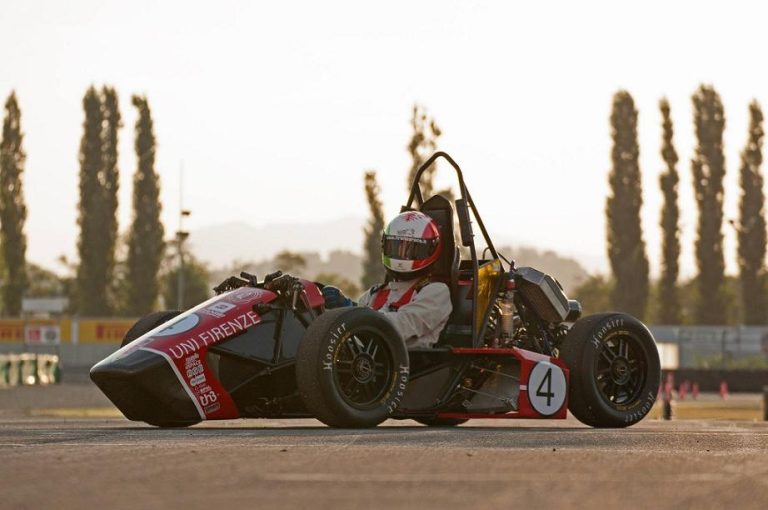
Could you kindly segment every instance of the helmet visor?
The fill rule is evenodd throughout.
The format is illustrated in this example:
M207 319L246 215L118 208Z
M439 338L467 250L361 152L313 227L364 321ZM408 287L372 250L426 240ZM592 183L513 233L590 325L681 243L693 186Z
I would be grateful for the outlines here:
M433 255L439 242L438 238L432 239L422 239L406 237L390 236L385 236L382 240L382 254L387 257L394 259L415 261L426 259Z

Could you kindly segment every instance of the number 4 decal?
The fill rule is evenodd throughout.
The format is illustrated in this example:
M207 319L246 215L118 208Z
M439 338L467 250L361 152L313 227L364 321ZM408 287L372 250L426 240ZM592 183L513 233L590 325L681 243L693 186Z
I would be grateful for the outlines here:
M564 373L560 367L550 362L543 361L536 364L532 370L529 377L528 386L531 389L535 388L535 392L529 392L528 396L531 404L535 411L544 416L548 416L554 414L560 410L565 401L566 395L566 383Z
M546 403L547 407L551 406L552 399L555 395L552 391L552 368L548 368L544 377L538 387L536 393L536 397L546 397L547 401ZM545 392L541 390L546 382L547 387Z

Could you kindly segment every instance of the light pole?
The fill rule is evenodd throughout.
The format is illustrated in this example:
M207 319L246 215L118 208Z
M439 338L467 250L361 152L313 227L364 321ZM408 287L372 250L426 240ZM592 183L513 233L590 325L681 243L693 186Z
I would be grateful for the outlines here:
M183 229L183 222L184 218L190 216L191 211L183 208L183 174L184 170L182 161L180 165L179 192L179 227L176 233L176 242L178 250L179 266L177 276L177 310L185 310L184 302L185 282L184 242L189 236L189 232Z

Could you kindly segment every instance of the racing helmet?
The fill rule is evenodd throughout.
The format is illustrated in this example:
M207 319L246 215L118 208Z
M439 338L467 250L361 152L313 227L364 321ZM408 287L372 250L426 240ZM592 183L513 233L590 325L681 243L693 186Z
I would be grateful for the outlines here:
M383 232L381 241L382 253L382 262L391 276L397 279L407 279L417 277L426 273L439 257L442 250L442 242L438 225L430 216L418 211L409 211L400 214L391 221Z

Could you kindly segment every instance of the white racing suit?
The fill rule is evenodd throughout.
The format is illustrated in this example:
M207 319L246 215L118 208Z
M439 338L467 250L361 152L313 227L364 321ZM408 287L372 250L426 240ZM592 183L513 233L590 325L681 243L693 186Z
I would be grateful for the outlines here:
M437 342L440 334L447 322L452 309L449 287L443 283L426 281L420 278L404 281L392 281L383 286L372 288L358 299L358 304L379 310L391 321L404 340L408 348L431 347Z

